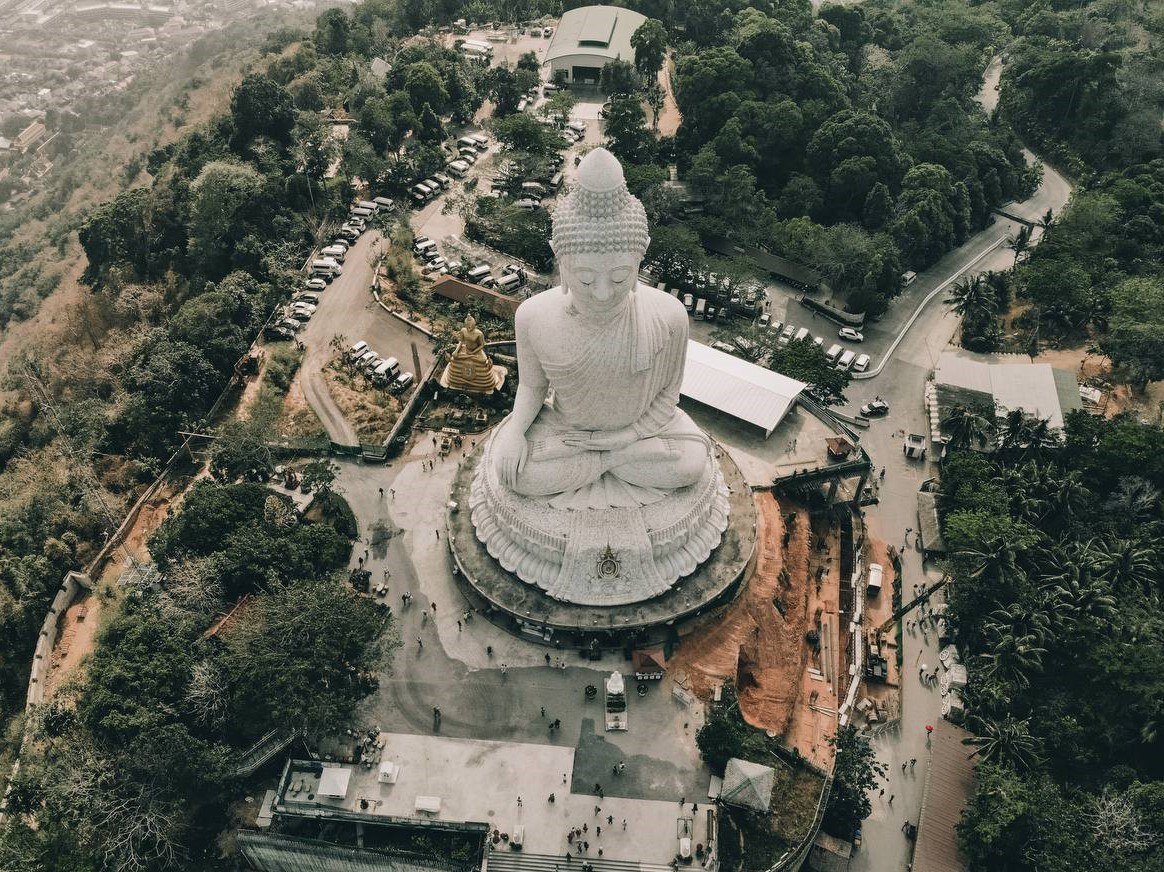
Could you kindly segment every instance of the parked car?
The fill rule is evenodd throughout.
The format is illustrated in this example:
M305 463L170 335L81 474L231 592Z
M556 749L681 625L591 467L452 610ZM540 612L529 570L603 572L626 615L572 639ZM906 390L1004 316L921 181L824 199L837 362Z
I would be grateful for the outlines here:
M309 289L315 291L324 291L327 287L327 283L324 279L317 277L311 277L304 282L304 286Z
M856 359L853 366L853 370L856 372L864 372L868 367L871 360L869 354L861 354Z
M263 339L270 341L284 341L293 339L295 334L293 330L287 327L277 324L266 326L263 331Z
M411 386L415 379L413 373L409 372L403 372L391 383L391 392L398 393L405 391Z
M317 306L319 305L321 298L317 293L305 292L301 292L296 294L292 301L297 302L302 302Z
M906 436L903 441L903 453L906 457L924 460L926 452L925 439L924 435L911 433Z
M879 398L875 399L863 405L860 409L860 415L867 417L880 417L888 414L890 409L888 403Z
M862 333L854 328L850 327L843 327L838 331L838 335L840 338L854 342L862 342L864 337Z
M759 316L758 323L759 327L768 327L771 321L771 317L769 313L765 312Z
M356 360L368 350L369 346L366 341L361 340L355 343L348 349L347 354L349 360Z
M527 198L523 198L515 202L515 206L520 209L527 211L533 211L539 208L539 203L535 200Z
M303 326L303 322L297 319L286 317L276 323L276 327L283 327L294 332L298 332Z

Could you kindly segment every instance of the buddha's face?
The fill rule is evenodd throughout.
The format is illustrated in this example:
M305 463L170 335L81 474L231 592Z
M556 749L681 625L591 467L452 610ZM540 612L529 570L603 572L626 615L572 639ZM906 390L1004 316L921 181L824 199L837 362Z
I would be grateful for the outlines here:
M562 256L559 260L562 282L571 295L576 307L585 314L600 314L618 309L635 286L642 255L636 252L618 252L595 254L580 253Z

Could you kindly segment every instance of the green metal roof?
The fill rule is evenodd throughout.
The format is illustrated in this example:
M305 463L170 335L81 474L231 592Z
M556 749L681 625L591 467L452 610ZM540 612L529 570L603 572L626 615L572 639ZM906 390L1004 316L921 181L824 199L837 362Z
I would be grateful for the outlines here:
M624 8L600 5L583 7L570 10L561 17L546 53L546 63L560 58L576 55L596 56L608 61L619 59L634 62L634 51L630 43L631 36L646 19L642 14Z

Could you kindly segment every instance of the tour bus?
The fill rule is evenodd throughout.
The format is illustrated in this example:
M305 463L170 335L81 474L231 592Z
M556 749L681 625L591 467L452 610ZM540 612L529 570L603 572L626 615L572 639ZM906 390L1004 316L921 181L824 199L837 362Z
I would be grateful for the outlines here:
M552 176L549 181L549 186L555 190L560 190L564 180L564 174L560 171Z
M855 360L856 354L852 350L847 350L843 352L836 365L836 369L844 371L849 370Z
M470 282L479 284L482 279L491 275L492 270L489 265L480 265L466 272L465 278Z

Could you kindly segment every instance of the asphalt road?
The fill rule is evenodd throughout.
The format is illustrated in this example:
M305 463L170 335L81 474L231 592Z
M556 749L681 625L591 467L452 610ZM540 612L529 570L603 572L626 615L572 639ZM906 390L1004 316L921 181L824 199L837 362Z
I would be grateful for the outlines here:
M435 360L429 339L381 309L371 294L374 247L381 243L378 231L369 230L348 251L341 275L322 293L319 308L300 335L307 349L300 371L300 379L306 397L331 439L336 442L349 445L358 444L359 438L330 396L321 371L333 355L330 345L334 337L343 336L345 347L364 339L381 357L392 356L399 359L402 371L415 371L412 348L414 343L419 353L422 372L414 373L419 379Z
M865 517L873 535L900 548L909 543L903 554L903 597L909 600L915 584L938 581L940 574L932 565L925 565L916 546L918 524L916 494L923 480L939 475L936 462L905 459L900 432L928 433L923 396L924 383L939 355L957 331L959 320L943 306L944 293L938 293L921 311L875 379L852 382L846 393L850 403L842 410L854 415L860 405L879 395L892 406L889 417L874 420L860 441L876 465L886 470L877 505L867 508ZM873 812L863 825L863 844L850 861L849 872L894 872L907 869L913 848L900 829L905 821L918 822L929 749L924 725L935 723L940 714L940 695L937 689L918 680L918 664L938 665L936 633L916 630L903 634L901 718L896 728L881 733L872 741L879 760L887 765L887 780L871 794ZM1013 265L1013 253L998 241L1018 229L1017 223L1001 220L943 260L915 282L923 297L959 271L1001 270ZM1036 194L1026 202L1008 205L1007 212L1037 221L1051 207L1058 214L1071 195L1071 185L1050 167L1045 167L1043 182ZM997 102L996 86L1002 68L993 61L986 74L979 100L989 111ZM906 622L919 618L915 610L904 617ZM989 253L974 261L985 248Z

